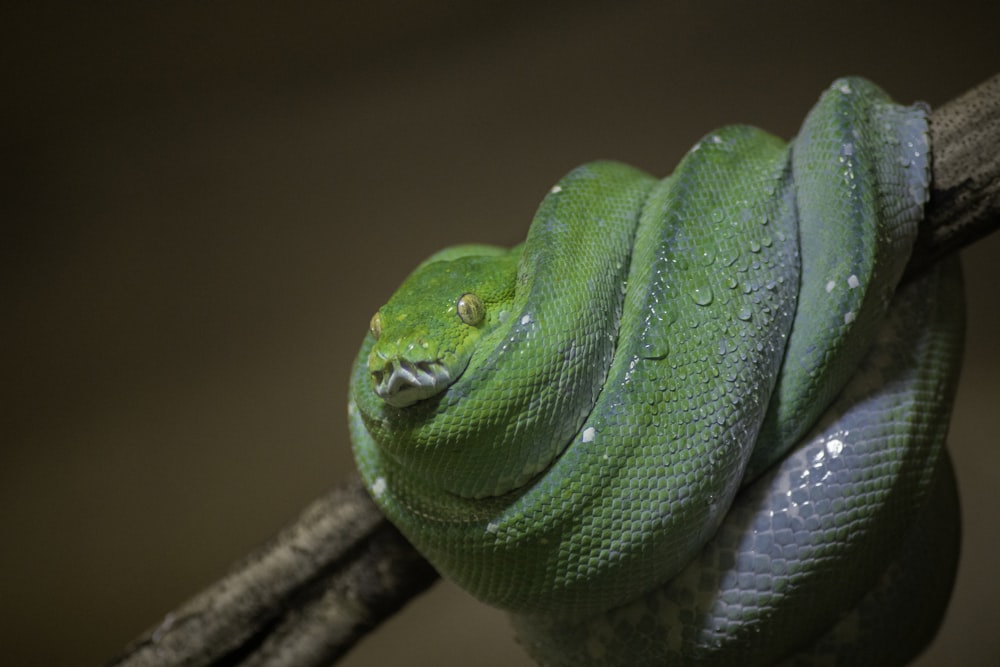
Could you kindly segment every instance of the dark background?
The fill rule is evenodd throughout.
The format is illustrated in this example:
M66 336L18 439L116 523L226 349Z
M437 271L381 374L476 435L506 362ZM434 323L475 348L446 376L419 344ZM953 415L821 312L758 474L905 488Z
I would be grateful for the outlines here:
M804 9L797 3L422 2L315 3L289 8L253 3L122 3L2 12L0 149L2 422L0 458L0 662L12 665L98 665L176 604L193 594L350 471L344 403L348 370L370 316L417 261L444 245L470 241L514 244L524 235L538 200L565 171L592 158L616 158L664 175L701 135L724 123L748 121L788 138L819 94L838 74L864 73L900 99L942 103L1000 70L997 2L938 2L930 9L844 1ZM970 304L967 359L951 434L966 518L960 578L944 629L922 665L992 665L1000 653L1000 532L995 512L1000 502L1000 457L994 444L1000 398L996 300L1000 239L992 238L965 252ZM502 616L443 584L373 636L342 664L526 664Z

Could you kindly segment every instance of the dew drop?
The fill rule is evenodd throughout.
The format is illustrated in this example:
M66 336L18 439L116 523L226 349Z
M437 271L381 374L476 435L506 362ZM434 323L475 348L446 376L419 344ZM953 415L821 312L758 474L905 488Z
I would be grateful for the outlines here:
M737 316L741 321L749 321L752 316L752 311L748 306L744 306L738 311Z
M694 289L691 294L692 298L697 305L706 306L712 303L713 299L713 294L711 288L707 285Z
M654 342L648 342L643 345L642 358L648 360L661 360L667 357L669 349L668 344L666 340L661 340Z
M826 451L833 459L839 456L843 450L844 444L840 439L831 439L825 444Z
M761 250L761 246L760 242L755 239L750 242L750 249L752 253L759 253Z
M720 252L719 256L720 262L726 266L731 266L739 259L739 252L735 249L727 249Z

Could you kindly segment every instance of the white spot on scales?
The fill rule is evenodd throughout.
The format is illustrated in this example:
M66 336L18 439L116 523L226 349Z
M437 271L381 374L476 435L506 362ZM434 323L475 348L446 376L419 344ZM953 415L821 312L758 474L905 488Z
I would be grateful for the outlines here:
M840 439L835 438L828 441L825 446L826 451L833 459L840 455L843 450L844 444Z

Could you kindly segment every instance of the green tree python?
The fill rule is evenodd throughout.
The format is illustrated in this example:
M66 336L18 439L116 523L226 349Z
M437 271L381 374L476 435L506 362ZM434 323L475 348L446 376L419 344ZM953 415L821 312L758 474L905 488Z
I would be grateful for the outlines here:
M510 611L521 644L542 665L903 664L932 637L948 599L957 558L958 500L944 443L962 353L963 301L959 264L952 259L901 283L929 189L927 107L897 105L871 82L845 77L825 91L791 143L749 126L728 126L702 138L663 180L616 162L596 162L574 169L546 194L523 243L509 250L480 244L450 247L422 262L373 318L352 372L349 413L356 460L369 492L387 516L439 571L483 601Z

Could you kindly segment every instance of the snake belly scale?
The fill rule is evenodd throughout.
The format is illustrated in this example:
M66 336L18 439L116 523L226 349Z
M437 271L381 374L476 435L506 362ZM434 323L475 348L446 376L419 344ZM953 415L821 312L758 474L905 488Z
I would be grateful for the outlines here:
M899 106L866 79L846 78L833 82L790 143L748 126L729 126L705 136L663 180L613 161L587 164L571 172L547 193L522 244L510 250L473 244L445 249L422 263L374 316L351 375L349 414L356 461L370 492L387 516L441 572L480 599L511 612L522 644L541 665L820 664L904 663L921 646L899 636L917 626L933 629L948 598L957 534L955 491L943 446L961 354L962 297L958 262L948 262L899 287L926 200L930 160L925 106ZM908 603L919 585L923 607Z

